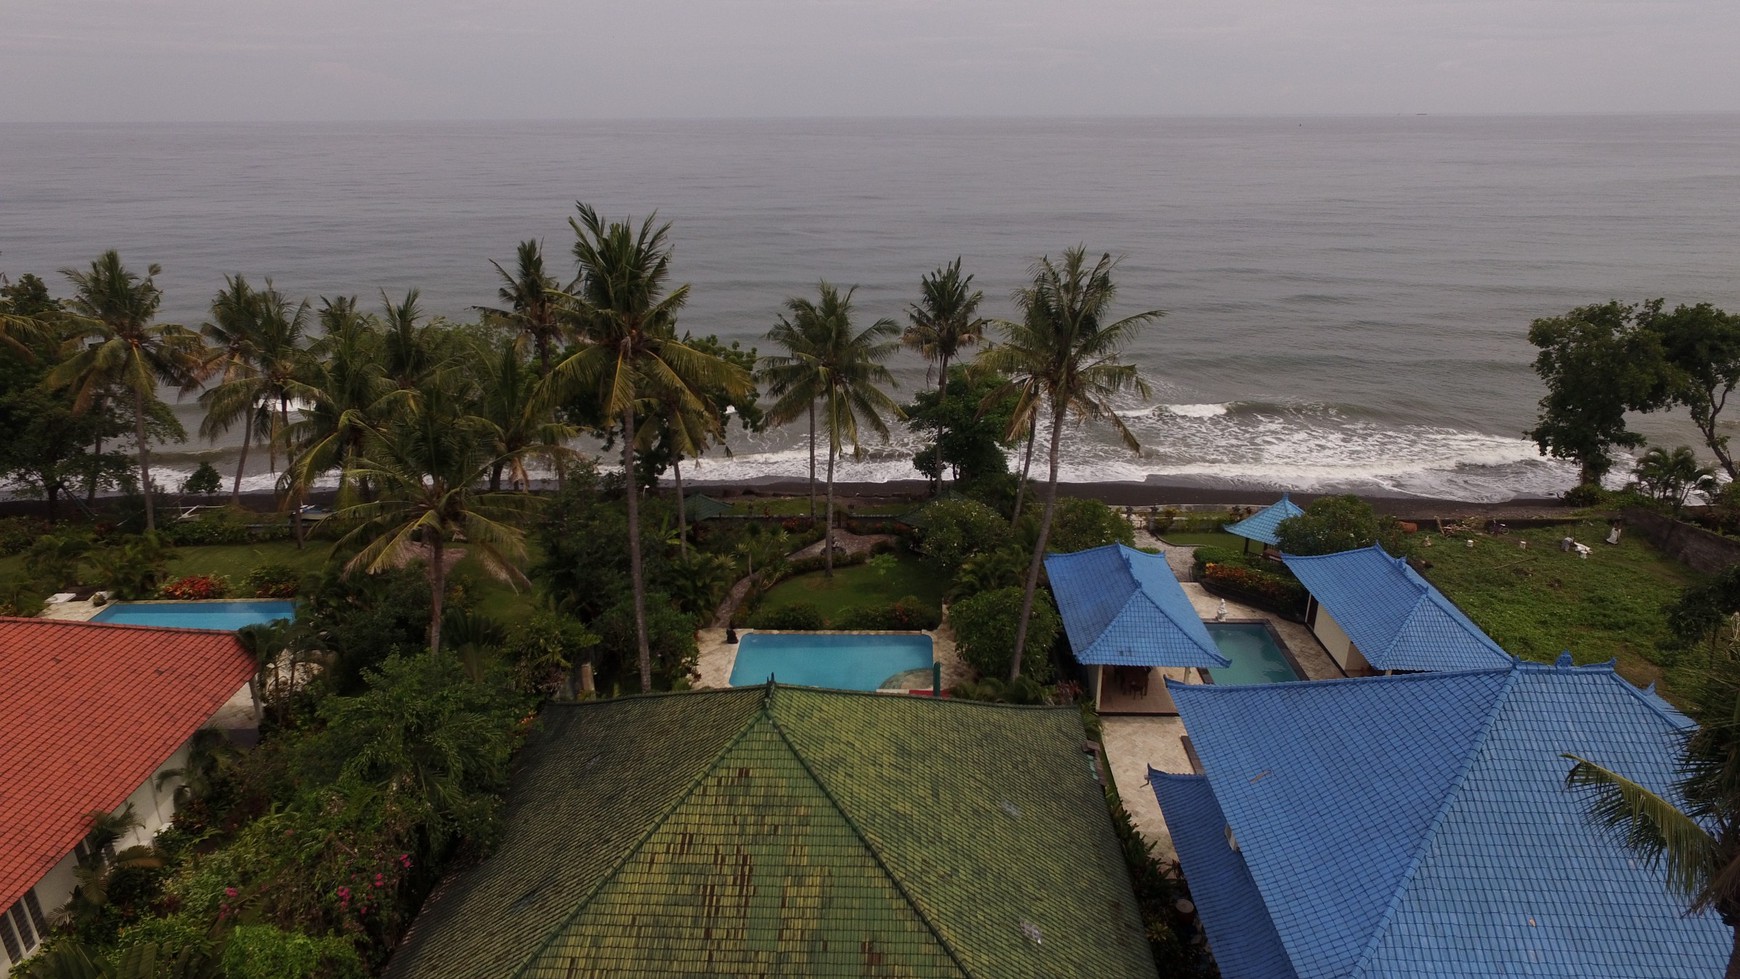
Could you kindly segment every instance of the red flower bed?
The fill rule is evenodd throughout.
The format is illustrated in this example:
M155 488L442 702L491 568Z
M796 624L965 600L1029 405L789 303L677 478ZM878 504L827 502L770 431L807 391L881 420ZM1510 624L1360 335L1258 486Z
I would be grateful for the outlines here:
M181 578L167 583L161 587L159 593L162 598L180 600L204 600L225 598L229 593L229 580L223 576L195 575Z
M1307 598L1305 588L1295 580L1234 564L1208 563L1200 571L1200 581L1205 585L1233 592L1276 610L1296 614L1303 611Z

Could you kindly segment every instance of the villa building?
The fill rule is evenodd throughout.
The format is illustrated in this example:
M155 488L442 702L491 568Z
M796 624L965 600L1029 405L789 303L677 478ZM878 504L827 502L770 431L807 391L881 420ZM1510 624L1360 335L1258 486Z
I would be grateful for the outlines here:
M549 705L521 760L498 849L431 899L387 969L389 979L574 979L622 975L1019 977L1155 975L1153 961L1078 709L1021 707L771 685Z
M1667 886L1664 870L1642 861L1589 817L1589 796L1565 786L1571 753L1616 771L1658 793L1672 793L1683 738L1693 724L1658 697L1629 685L1608 665L1575 667L1565 655L1556 666L1512 661L1502 668L1254 686L1173 686L1172 693L1200 763L1199 775L1149 774L1216 959L1224 979L1386 979L1423 976L1689 979L1722 975L1733 933L1713 912L1689 916Z
M1087 693L1097 709L1110 712L1171 713L1164 679L1188 680L1188 671L1230 666L1163 557L1115 544L1068 554L1047 554L1045 567L1073 653L1087 671Z
M1406 558L1389 556L1378 543L1368 547L1312 557L1284 556L1285 564L1310 593L1306 623L1346 674L1355 675L1390 672L1486 669L1506 666L1512 658L1440 592L1406 564Z
M119 812L130 803L141 826L117 844L122 847L147 842L172 818L177 780L158 777L185 764L190 738L204 726L252 728L255 719L249 685L255 666L232 633L35 619L0 618L0 964L12 965L29 956L41 942L51 914L71 896L91 812Z

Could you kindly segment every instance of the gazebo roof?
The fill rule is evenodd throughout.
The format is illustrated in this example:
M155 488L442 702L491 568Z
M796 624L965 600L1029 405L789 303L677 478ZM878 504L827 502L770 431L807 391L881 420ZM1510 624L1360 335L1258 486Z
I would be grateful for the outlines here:
M1284 493L1279 501L1238 522L1222 527L1226 532L1271 546L1279 546L1276 529L1281 522L1292 517L1303 515L1304 511L1290 500L1288 494Z
M1045 566L1075 658L1085 665L1225 668L1228 664L1162 555L1145 553L1118 543L1075 553L1046 555Z

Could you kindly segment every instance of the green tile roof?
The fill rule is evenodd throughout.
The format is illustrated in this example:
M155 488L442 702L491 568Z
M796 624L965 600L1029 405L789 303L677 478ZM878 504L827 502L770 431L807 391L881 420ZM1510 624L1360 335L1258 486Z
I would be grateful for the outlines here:
M389 979L547 979L647 975L938 976L1155 976L1121 855L1086 755L1080 717L1072 708L1026 708L782 687L760 687L549 706L516 780L502 843L493 857L443 887L388 968Z
M740 513L733 506L717 499L700 494L690 494L685 497L685 508L687 520L699 522Z

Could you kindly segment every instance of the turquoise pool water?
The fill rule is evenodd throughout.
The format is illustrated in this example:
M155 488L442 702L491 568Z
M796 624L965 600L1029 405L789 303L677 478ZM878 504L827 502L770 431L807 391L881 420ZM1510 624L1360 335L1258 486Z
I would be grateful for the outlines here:
M1210 623L1205 625L1220 650L1231 662L1231 667L1207 671L1215 685L1246 685L1293 681L1301 678L1283 652L1276 644L1267 626L1261 623Z
M161 602L115 603L103 608L91 621L120 624L223 630L236 630L249 625L266 623L278 619L293 619L295 602L286 600L249 600L213 602Z
M888 679L907 670L928 669L933 663L932 638L924 635L870 635L831 633L749 634L742 636L730 680L731 686L746 686L764 683L772 676L779 683L850 690L876 690Z

